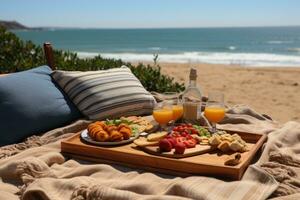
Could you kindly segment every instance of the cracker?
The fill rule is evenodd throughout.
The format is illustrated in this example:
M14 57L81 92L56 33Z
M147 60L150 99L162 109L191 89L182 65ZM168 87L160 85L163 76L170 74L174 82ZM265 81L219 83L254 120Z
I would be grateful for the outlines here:
M147 136L147 140L151 142L152 141L158 141L162 139L167 136L168 132L164 131L163 132L159 132L150 134Z
M139 138L133 141L135 145L136 144L138 146L142 146L140 147L147 146L153 146L158 145L159 142L158 141L150 142L146 139L148 138L142 137Z

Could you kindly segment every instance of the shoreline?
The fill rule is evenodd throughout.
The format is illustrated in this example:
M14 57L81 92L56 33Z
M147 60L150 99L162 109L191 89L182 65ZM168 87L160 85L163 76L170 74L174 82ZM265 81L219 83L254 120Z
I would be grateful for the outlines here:
M300 68L292 67L247 67L243 66L194 63L190 64L174 63L167 63L159 62L158 65L160 66L163 73L174 78L174 80L187 85L190 66L196 67L198 74L197 83L200 87L203 95L207 95L208 92L216 90L224 92L227 105L232 106L238 104L245 104L256 110L257 112L269 115L273 119L281 123L284 123L291 120L300 122L300 93ZM153 64L153 62L142 62L144 64ZM141 62L131 62L136 65Z

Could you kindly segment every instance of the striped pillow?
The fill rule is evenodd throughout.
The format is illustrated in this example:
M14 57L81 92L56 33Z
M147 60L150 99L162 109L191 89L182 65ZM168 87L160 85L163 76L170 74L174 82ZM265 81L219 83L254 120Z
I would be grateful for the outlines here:
M121 68L117 68L105 70L82 72L74 71L55 71L51 74L54 79L70 98L82 113L90 119L95 119L100 120L108 118L114 118L123 116L138 115L144 115L151 114L154 106L155 100L151 94L144 88L138 79L134 76L129 68L123 65Z

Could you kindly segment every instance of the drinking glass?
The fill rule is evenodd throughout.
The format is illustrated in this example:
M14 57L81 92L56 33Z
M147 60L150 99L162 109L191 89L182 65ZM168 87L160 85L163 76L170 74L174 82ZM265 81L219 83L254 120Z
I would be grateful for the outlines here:
M171 105L167 102L163 102L155 104L153 112L153 117L158 124L159 124L162 130L167 130L168 127L167 126L169 122L173 120L173 111Z
M217 122L218 123L224 118L225 114L224 96L225 95L219 92L210 92L208 95L208 101L206 102L206 106L204 111L204 115L207 120L211 123L211 132L214 133L217 131L216 126Z
M183 114L183 107L182 103L179 98L179 94L175 92L165 92L164 95L164 102L165 102L169 105L171 105L173 113L173 121L175 122L181 118L182 118Z

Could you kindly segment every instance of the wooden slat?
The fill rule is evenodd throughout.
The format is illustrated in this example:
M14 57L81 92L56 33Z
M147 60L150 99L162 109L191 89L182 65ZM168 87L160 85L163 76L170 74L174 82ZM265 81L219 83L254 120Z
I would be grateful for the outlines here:
M43 46L44 47L44 51L47 64L52 70L55 70L56 68L54 62L54 58L53 51L51 43L47 42L45 42Z

